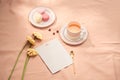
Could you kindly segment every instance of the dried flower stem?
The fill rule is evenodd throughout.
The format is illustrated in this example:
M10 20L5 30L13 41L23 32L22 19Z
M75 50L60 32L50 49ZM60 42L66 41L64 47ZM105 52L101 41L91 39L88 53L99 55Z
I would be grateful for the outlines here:
M74 58L75 54L72 50L70 53L71 58L72 56L73 62L73 70L75 76L76 73L74 61Z
M8 78L8 80L11 80L12 75L16 66L21 54L24 49L28 43L27 41L26 43L21 50L18 55L14 65L10 74Z
M73 59L73 63L72 67L73 65L73 71L75 76L76 72L75 69L74 58Z
M27 65L29 61L30 57L27 55L24 65L24 66L22 74L22 79L20 80L24 80L25 73Z
M24 80L24 78L27 66L28 62L29 62L30 56L27 55L26 58L24 65L23 72L22 71L22 76L21 80ZM33 47L32 46L32 44L30 44L29 48ZM35 38L34 37L34 39L35 39Z

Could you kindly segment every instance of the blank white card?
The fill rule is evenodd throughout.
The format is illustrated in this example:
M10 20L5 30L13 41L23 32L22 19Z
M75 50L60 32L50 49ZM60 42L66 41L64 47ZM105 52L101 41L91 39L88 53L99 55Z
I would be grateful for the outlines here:
M36 49L38 53L44 62L52 73L55 73L60 70L68 66L73 63L72 60L72 59L69 54L62 45L59 41L58 39L54 39L50 41L45 43L45 44L42 45L37 47Z

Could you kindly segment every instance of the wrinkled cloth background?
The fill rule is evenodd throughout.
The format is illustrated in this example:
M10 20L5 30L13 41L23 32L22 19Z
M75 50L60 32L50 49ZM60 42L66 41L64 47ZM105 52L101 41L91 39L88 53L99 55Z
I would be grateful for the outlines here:
M72 49L75 53L75 68L76 74L74 75L73 69L72 65L66 68L55 74L51 74L39 56L35 57L36 58L31 58L27 66L27 69L25 75L25 80L120 80L120 5L120 1L118 0L0 0L0 80L7 80L11 70L15 62L17 56L19 52L25 43L26 41L26 37L27 35L31 35L33 31L38 31L43 34L43 39L41 42L37 42L37 43L36 47L54 38L58 38L63 45L69 53ZM56 30L60 30L60 28L70 21L79 21L81 25L82 26L86 27L89 33L89 34L88 38L86 42L78 46L71 46L67 45L60 39L59 34L52 35ZM42 29L36 28L31 25L28 20L28 16L30 12L33 8L37 7L39 6L43 6L51 8L55 13L57 18L55 22L52 26L48 28ZM14 73L12 77L12 80L21 80L21 77L24 63L26 56L26 52L27 46L26 48L23 52L15 69ZM51 32L48 31L49 28L51 29Z

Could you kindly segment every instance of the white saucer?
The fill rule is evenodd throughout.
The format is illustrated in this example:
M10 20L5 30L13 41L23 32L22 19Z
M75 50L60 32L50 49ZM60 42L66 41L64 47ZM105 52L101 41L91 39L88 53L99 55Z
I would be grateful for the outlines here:
M87 29L85 27L81 27L81 29L80 38L76 40L71 40L71 39L67 37L67 30L66 29L67 25L66 25L62 27L60 31L60 36L62 40L66 43L70 45L78 45L82 43L87 39L88 35Z
M30 13L29 16L29 20L32 24L33 25L40 28L44 28L49 26L54 23L54 22L56 18L56 17L54 13L50 8L42 7L36 7L38 8L34 8ZM33 18L33 16L36 12L40 10L41 9L45 9L45 11L50 17L50 18L47 22L43 22L43 21L40 23L36 23Z

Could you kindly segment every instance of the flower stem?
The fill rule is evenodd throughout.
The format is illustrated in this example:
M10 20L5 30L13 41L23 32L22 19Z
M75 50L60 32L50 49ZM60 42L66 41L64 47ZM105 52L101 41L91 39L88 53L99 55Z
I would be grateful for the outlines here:
M26 43L21 50L18 55L14 65L10 74L8 78L8 80L11 80L12 75L16 66L19 59L22 52L26 46L28 42L26 42Z
M22 79L20 80L24 80L24 76L25 74L26 68L30 58L31 57L27 56L25 61L23 70L22 75Z
M22 71L22 76L21 80L24 80L25 72L27 67L28 61L29 63L30 56L27 55L26 58L24 65L23 72ZM32 44L30 44L29 47L30 49L32 46ZM35 40L35 37L34 38Z

